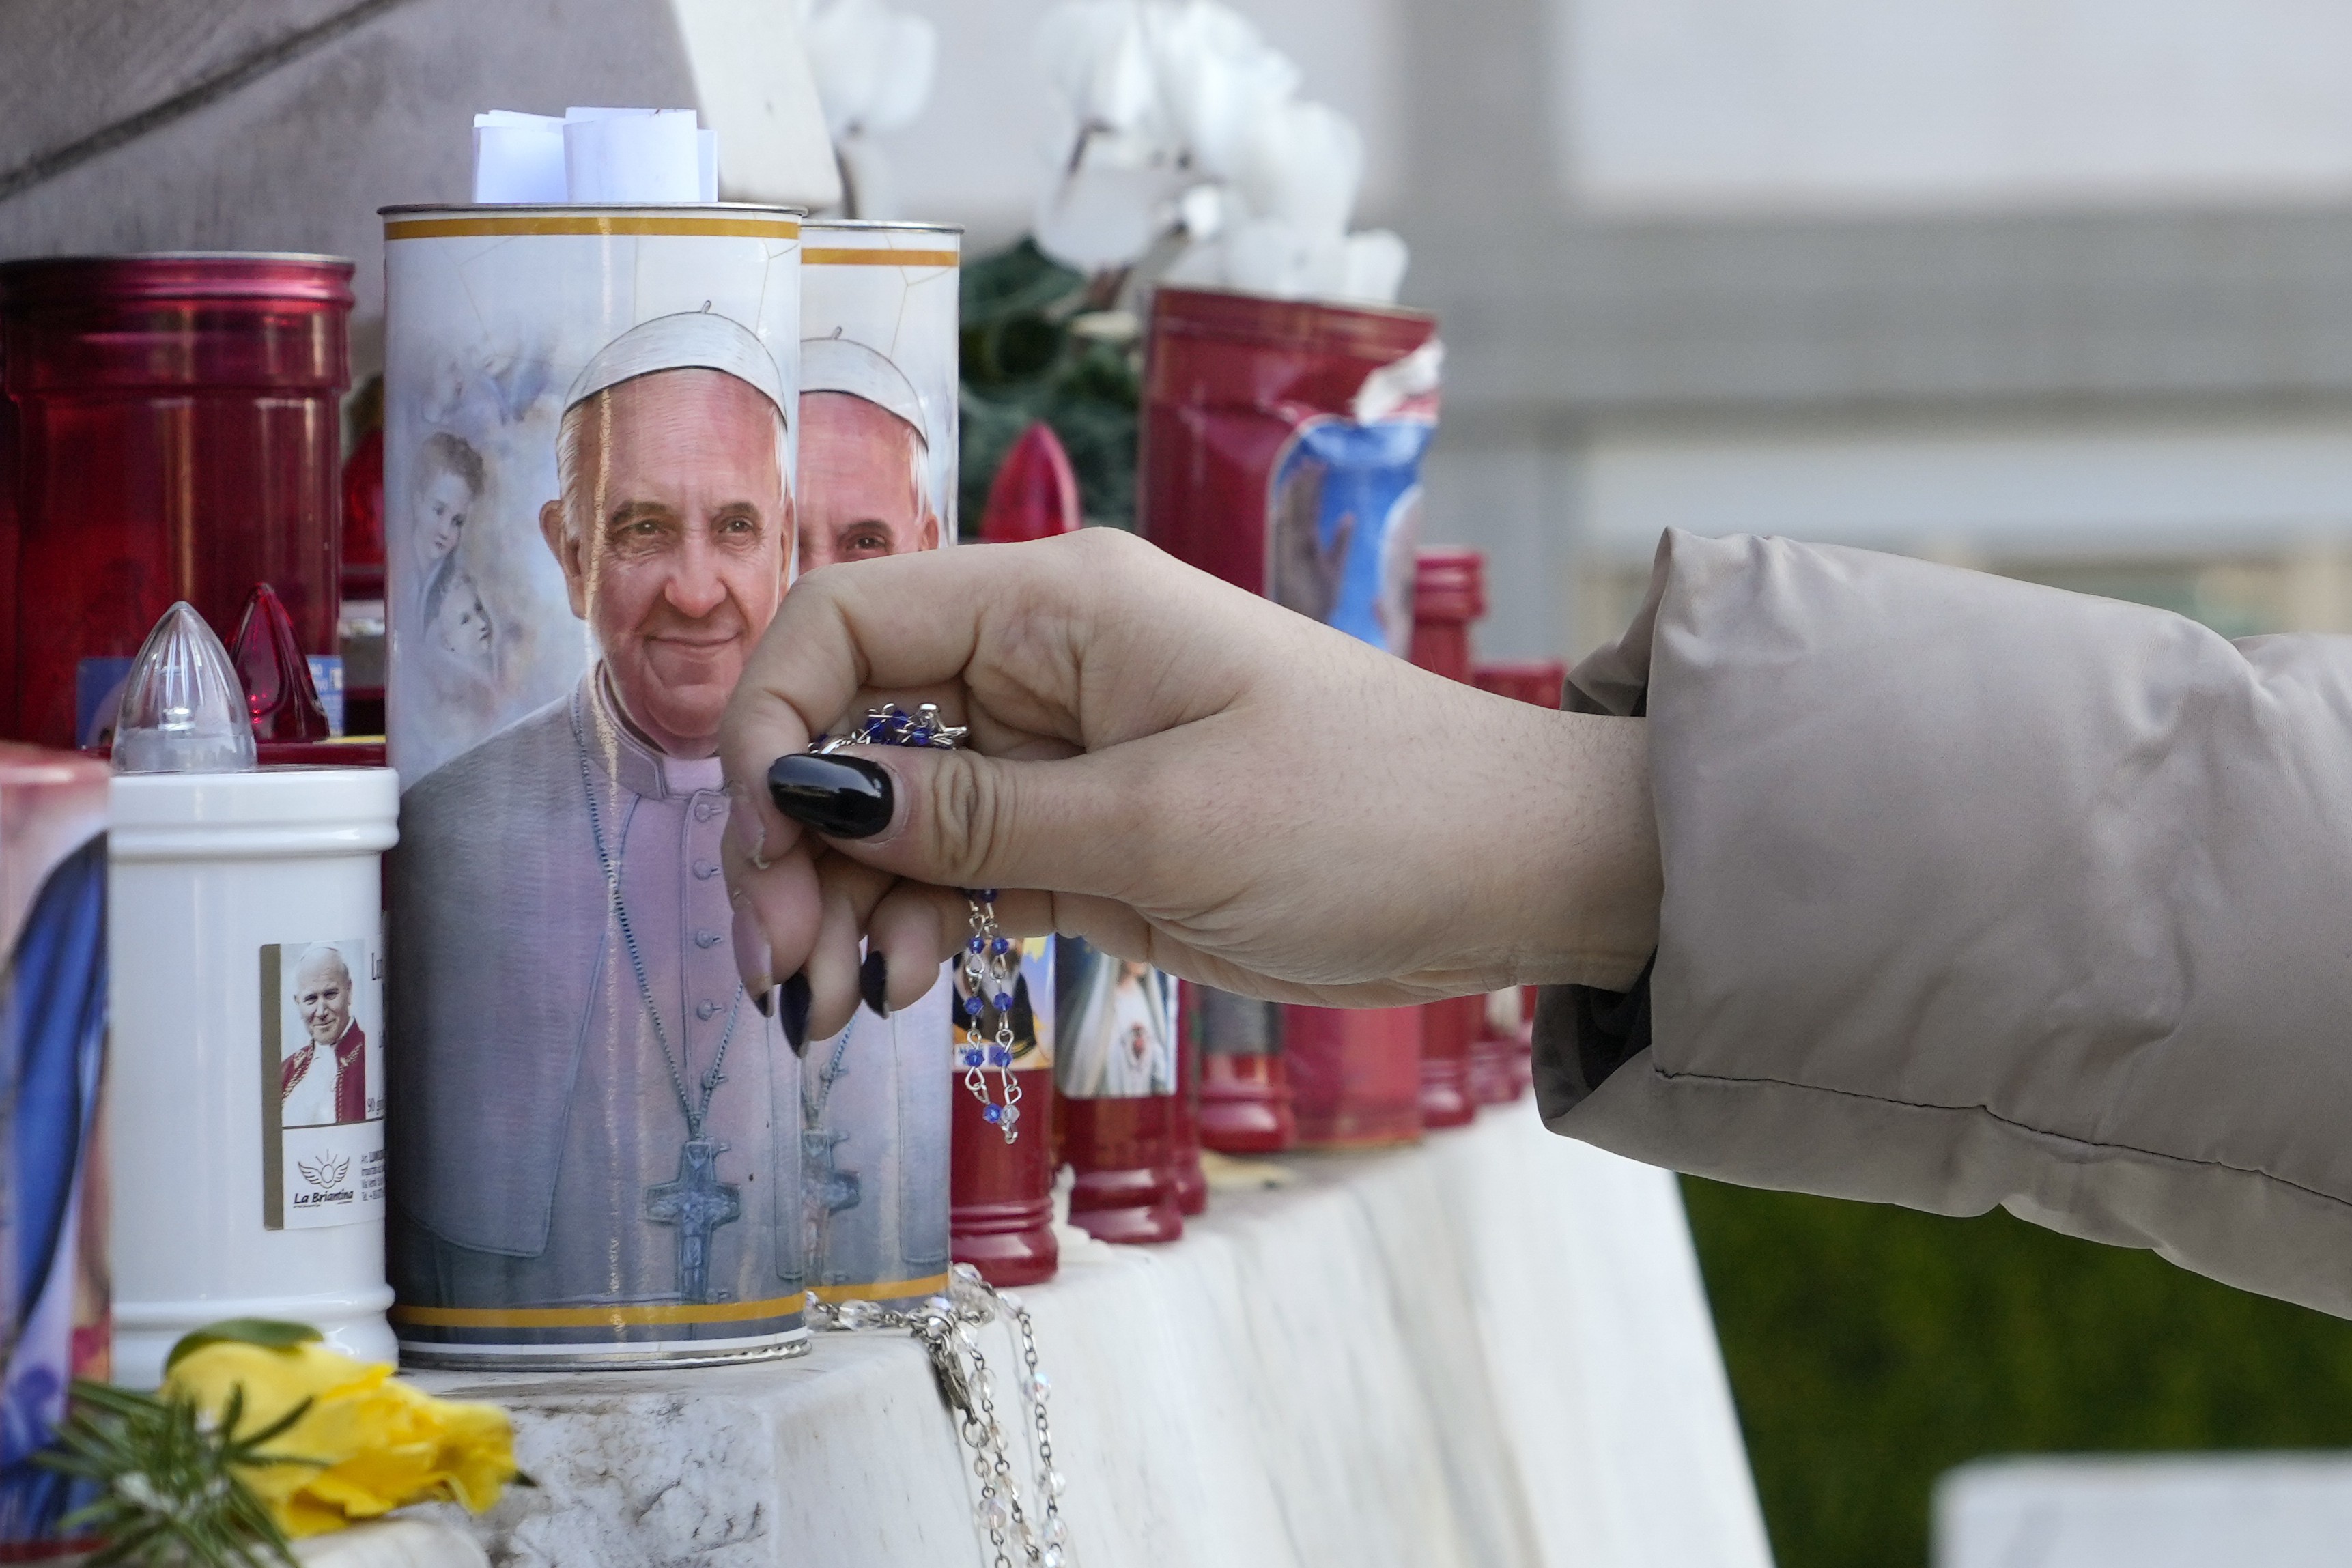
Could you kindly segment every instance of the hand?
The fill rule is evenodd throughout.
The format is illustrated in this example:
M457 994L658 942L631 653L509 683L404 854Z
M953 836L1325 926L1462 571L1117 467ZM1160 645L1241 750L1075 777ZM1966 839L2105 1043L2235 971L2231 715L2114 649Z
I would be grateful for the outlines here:
M764 636L726 713L719 745L734 801L725 860L744 978L756 998L788 975L806 977L807 1039L838 1031L865 988L896 1009L921 996L968 934L963 888L996 887L1000 924L1015 936L1056 931L1226 990L1286 1001L1342 1006L1387 1005L1540 981L1628 985L1655 946L1661 880L1643 721L1549 712L1446 680L1184 566L1127 534L1093 528L1034 544L964 547L826 567L796 584ZM961 751L871 747L826 759L801 757L810 739L877 706L926 701L971 730ZM771 764L792 775L793 816L771 798ZM859 971L859 936L883 962Z

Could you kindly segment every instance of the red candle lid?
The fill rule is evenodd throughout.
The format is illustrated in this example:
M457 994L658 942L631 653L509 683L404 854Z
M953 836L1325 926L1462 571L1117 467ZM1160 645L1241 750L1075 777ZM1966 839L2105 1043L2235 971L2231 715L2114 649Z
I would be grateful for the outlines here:
M980 531L982 542L1019 542L1074 531L1083 524L1080 491L1066 450L1050 426L1042 422L1033 423L1010 448L992 484Z
M37 258L0 264L0 330L5 330L6 389L16 396L170 387L294 391L341 391L349 382L346 319L352 304L352 262L326 256L180 253L161 255Z
M343 257L309 253L223 252L189 251L24 258L0 264L0 300L13 307L62 306L79 308L108 301L162 300L187 303L247 299L267 302L307 302L350 308L355 263Z

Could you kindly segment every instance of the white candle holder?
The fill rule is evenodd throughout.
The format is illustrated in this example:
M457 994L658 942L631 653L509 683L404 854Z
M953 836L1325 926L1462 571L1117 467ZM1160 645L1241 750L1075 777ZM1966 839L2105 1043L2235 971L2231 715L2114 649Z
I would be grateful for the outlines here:
M396 1360L384 1272L383 852L396 841L397 779L392 769L287 768L247 772L122 774L111 780L110 925L111 1029L107 1140L113 1207L114 1375L131 1387L155 1386L173 1343L192 1329L222 1318L259 1317L313 1324L335 1348L370 1362Z

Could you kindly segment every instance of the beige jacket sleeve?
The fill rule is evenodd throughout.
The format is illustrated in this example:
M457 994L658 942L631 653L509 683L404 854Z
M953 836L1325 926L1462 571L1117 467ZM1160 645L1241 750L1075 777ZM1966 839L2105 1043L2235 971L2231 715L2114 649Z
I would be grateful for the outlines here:
M1576 669L1571 706L1647 716L1666 891L1647 1000L1549 992L1538 1025L1538 1097L1552 1129L1642 1160L1741 1183L1975 1214L1997 1206L2064 1233L2156 1250L2199 1273L2352 1317L2352 637L2281 636L2231 643L2174 614L1864 551L1673 533L1662 542L1648 601L1626 637Z

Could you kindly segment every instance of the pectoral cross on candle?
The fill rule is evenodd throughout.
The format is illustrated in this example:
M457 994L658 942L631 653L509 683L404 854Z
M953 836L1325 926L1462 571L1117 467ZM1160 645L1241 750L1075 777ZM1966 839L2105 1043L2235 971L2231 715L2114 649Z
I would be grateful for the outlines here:
M740 1218L741 1206L738 1186L716 1180L716 1159L729 1145L697 1137L682 1144L677 1179L647 1187L646 1201L646 1218L654 1223L677 1227L679 1296L685 1303L703 1304L711 1301L709 1273L711 1238L718 1228Z

